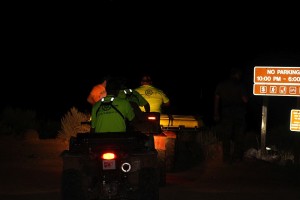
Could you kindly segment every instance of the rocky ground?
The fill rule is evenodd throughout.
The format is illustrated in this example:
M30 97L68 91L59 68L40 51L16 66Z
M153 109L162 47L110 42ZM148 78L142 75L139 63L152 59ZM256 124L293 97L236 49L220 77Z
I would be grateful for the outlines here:
M300 169L295 166L284 166L263 160L255 159L249 159L243 162L230 165L223 164L218 153L220 146L217 145L210 148L213 156L207 158L197 163L188 163L190 157L182 155L178 155L180 159L177 164L175 170L167 173L167 186L160 188L160 199L163 200L201 199L206 200L231 199L229 200L242 199L281 199L285 198L291 200L300 199ZM53 195L51 200L60 200L60 177L62 169L62 161L60 157L61 152L68 147L67 143L61 140L55 139L41 140L36 137L31 137L19 139L8 137L2 137L0 141L0 155L1 159L0 170L0 199L29 199L33 200L32 193L39 197L35 199L46 199L49 194Z
M12 137L1 137L0 144L0 156L1 160L0 171L0 193L7 193L11 194L16 193L29 192L35 190L44 191L42 190L57 189L58 184L60 186L60 180L55 176L51 180L51 174L56 174L61 172L62 168L62 162L60 155L63 150L67 148L67 144L61 140L55 139L42 140L32 137L23 139ZM44 180L47 180L47 185L43 184Z

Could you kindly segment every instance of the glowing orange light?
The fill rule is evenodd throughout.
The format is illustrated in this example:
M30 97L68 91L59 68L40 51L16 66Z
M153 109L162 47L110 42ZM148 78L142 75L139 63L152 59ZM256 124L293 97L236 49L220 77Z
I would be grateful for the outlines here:
M107 160L111 160L116 158L116 155L113 153L107 152L109 153L106 153L102 154L101 158Z

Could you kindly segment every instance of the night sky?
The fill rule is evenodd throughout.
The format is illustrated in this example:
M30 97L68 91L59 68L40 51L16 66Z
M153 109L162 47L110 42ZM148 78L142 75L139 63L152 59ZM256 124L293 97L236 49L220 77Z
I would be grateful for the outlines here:
M139 5L141 9L135 9L128 5L122 9L124 5L108 3L101 6L98 12L85 10L67 10L61 9L57 12L41 10L35 13L27 12L22 15L8 14L5 23L4 35L2 39L2 49L1 108L10 106L36 110L43 117L60 119L73 105L82 111L91 110L90 106L86 101L87 96L93 86L105 75L125 76L128 80L128 87L138 87L141 73L148 72L153 76L154 85L162 89L171 98L173 114L190 114L203 116L208 122L211 118L213 95L214 89L217 83L226 77L231 67L239 67L243 69L245 81L251 95L253 80L253 68L258 65L275 66L300 66L300 50L297 26L292 14L283 17L262 15L262 10L256 10L256 17L249 18L253 13L238 11L234 13L221 12L202 14L203 8L198 11L194 9L189 11L194 5L185 5L185 10L179 10L180 6L170 10L154 5L146 9L145 5ZM288 109L296 105L296 97L272 97L271 100L276 108L278 103L287 105ZM252 96L251 100L253 117L258 118L260 114L262 97ZM152 12L153 8L157 8L156 12Z

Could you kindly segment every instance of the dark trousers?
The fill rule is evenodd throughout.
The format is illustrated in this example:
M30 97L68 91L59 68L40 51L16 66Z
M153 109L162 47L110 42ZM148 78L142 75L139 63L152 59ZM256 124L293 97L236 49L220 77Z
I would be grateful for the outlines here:
M235 117L223 117L222 119L217 126L217 135L222 142L223 148L223 161L225 162L229 162L237 160L242 160L243 158L244 153L245 149L244 150L245 124L245 118L239 117L233 118Z

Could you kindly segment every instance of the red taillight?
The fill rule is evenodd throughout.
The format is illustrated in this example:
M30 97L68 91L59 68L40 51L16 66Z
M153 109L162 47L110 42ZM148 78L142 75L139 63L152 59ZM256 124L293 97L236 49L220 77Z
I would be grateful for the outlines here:
M156 117L154 116L148 116L148 120L156 120Z
M116 155L114 153L108 152L107 153L103 153L101 157L103 159L107 160L111 160L116 158Z

